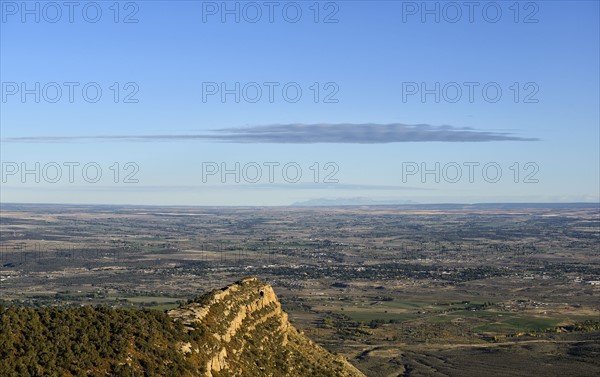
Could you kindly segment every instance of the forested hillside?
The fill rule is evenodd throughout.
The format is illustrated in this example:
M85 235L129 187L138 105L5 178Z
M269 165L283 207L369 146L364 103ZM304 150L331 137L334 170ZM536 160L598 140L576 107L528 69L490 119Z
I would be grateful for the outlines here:
M176 343L189 341L195 334L182 331L182 325L174 321L163 312L151 310L137 310L113 309L102 307L83 307L60 309L51 307L45 308L13 307L0 307L0 369L5 376L77 376L98 375L106 373L123 376L137 375L144 371L149 375L182 376L196 374L198 370L177 350Z

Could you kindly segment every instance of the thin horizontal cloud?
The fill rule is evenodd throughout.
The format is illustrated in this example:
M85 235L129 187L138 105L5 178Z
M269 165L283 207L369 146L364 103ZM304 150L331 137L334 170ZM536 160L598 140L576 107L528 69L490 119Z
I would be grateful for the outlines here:
M388 124L357 124L345 123L343 124L297 124L263 125L212 130L207 133L199 134L127 135L67 136L36 136L4 138L1 142L19 142L23 143L48 142L112 141L145 142L189 141L193 140L232 143L255 143L300 144L330 143L347 144L381 144L407 142L481 142L504 141L537 141L537 138L526 138L517 136L512 132L485 131L466 127L436 126L424 124L414 125L407 125L398 123Z
M431 188L410 186L392 185L346 184L340 183L333 183L329 184L298 182L299 183L263 184L259 183L253 184L240 184L234 183L212 184L184 185L145 185L131 184L125 185L121 184L109 185L55 185L51 184L43 185L2 185L3 189L21 191L25 190L50 191L54 190L59 191L127 191L172 192L205 191L216 190L220 191L225 190L339 190L350 191L354 190L361 191L434 191L437 189Z
M495 141L534 141L538 139L517 137L510 133L483 131L470 128L459 128L451 126L434 126L425 124L413 125L408 125L396 123L392 124L370 124L297 124L258 126L239 128L229 128L217 130L221 135L217 135L218 139L236 142L265 143L340 143L373 144L404 142L472 142Z

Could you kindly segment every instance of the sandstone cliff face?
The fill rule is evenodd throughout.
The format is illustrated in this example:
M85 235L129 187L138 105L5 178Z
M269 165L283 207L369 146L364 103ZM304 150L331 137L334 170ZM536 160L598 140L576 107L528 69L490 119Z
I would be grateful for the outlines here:
M283 310L272 287L256 278L250 277L220 290L213 291L201 297L191 304L169 311L170 316L184 324L188 332L195 334L196 342L181 345L181 351L197 362L206 366L203 372L205 377L232 376L364 376L344 359L333 355L298 332L288 321L287 315Z

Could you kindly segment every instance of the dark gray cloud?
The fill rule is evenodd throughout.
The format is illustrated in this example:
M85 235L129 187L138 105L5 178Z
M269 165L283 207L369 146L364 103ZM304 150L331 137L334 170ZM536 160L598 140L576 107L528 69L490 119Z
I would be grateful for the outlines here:
M231 128L216 130L221 135L215 135L218 140L234 142L265 143L294 143L298 144L319 143L341 143L374 144L404 142L428 142L432 141L445 142L472 142L495 141L533 141L538 139L523 138L515 136L511 133L494 132L448 126L434 126L425 124L413 125L408 125L396 123L392 124L298 124L259 126L240 128Z
M487 131L464 127L460 128L446 125L436 126L424 124L408 125L398 123L388 124L355 124L346 123L342 124L288 124L255 126L219 129L200 134L137 135L60 136L56 137L46 136L20 137L4 138L2 142L67 142L90 141L127 141L131 142L184 141L194 140L233 143L262 143L293 144L334 143L361 144L377 144L407 142L480 142L503 141L537 141L537 138L526 138L517 136L512 132Z

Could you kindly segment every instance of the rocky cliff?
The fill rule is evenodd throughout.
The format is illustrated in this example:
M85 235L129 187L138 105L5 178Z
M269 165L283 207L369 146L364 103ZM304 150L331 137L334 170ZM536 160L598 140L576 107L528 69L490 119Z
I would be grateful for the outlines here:
M183 323L192 341L180 344L180 349L190 361L203 365L202 372L206 377L231 376L364 376L344 359L333 355L307 338L289 323L287 315L283 310L272 287L256 278L251 277L244 279L225 288L208 293L188 304L167 312L170 317Z

